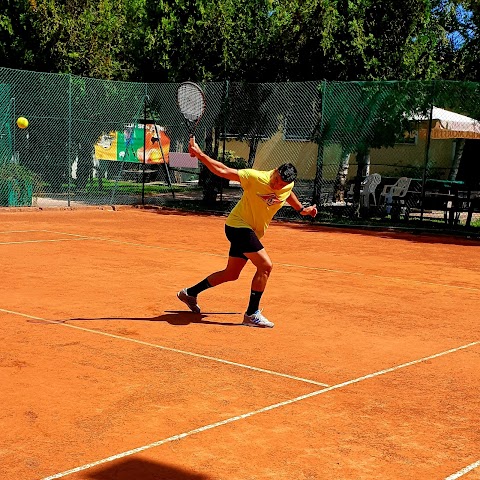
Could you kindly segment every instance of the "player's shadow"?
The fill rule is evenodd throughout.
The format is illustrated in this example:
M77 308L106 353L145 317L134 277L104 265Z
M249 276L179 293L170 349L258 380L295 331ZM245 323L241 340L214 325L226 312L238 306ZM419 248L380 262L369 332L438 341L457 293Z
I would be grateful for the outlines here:
M104 465L87 470L82 478L93 480L210 480L210 476L186 470L173 465L165 464L138 458L120 460L106 466Z
M204 320L209 315L239 315L239 312L215 312L209 313L207 312L198 314L184 311L165 311L165 314L153 317L107 317L85 318L72 318L64 321L64 323L70 321L90 321L94 320L111 321L133 321L156 322L165 322L171 325L178 326L184 326L192 324L199 324L223 326L241 326L241 322L224 322Z

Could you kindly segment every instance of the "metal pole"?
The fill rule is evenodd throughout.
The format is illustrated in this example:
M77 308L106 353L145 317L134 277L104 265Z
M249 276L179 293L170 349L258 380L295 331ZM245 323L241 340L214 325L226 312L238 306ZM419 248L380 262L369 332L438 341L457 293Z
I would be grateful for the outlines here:
M16 120L15 115L16 117L15 99L13 96L11 99L12 109L13 125L12 146L13 152L11 160L11 162L15 162L16 152Z
M225 104L223 119L223 161L225 161L226 137L227 133L226 128L227 118L227 104L229 96L229 80L225 80L225 91L224 106Z
M318 147L317 156L316 169L316 173L314 181L312 200L312 204L320 205L321 201L321 182L323 178L323 157L324 143L323 138L319 138L317 143ZM319 135L322 135L323 126L324 118L324 113L327 95L327 81L323 80L322 84L321 105L321 115L320 122Z
M147 116L147 95L145 95L144 100L144 122L143 120L144 126L143 153L142 176L142 206L146 205L145 204L145 173L146 151L146 137L147 119L146 114Z
M151 108L149 108L155 131L156 138L158 139L159 147L161 154L168 184L171 189L172 196L175 200L175 195L174 188L171 181L170 173L169 169L164 153L163 148L161 144L161 133L157 128L157 124L156 119L154 114L152 113Z
M68 183L67 204L70 208L71 200L71 189L72 167L71 151L72 131L72 77L73 76L69 75L69 92L68 115L68 152L67 156L68 168Z
M433 111L435 92L435 82L433 82L432 95L432 101L430 107L429 121L428 125L427 138L424 166L422 178L421 203L421 208L420 221L423 222L424 212L425 193L425 189L427 177L428 164L430 148L431 140L431 134L433 119Z
M226 138L227 130L226 132L227 114L227 109L229 94L229 80L225 80L225 93L223 101L223 158L222 160L224 164L225 161L226 151ZM223 183L221 183L221 192L220 201L223 201Z

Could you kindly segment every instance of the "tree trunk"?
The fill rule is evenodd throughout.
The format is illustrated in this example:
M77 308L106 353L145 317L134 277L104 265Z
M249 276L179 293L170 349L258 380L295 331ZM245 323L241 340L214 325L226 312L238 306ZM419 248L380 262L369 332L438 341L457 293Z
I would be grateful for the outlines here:
M84 190L88 182L91 177L94 164L93 159L94 153L90 151L87 152L85 149L78 148L78 156L76 177L76 186L77 190Z
M323 175L323 160L324 148L323 143L318 143L317 165L316 172L313 189L312 199L311 203L317 205L321 204L322 183Z
M249 144L250 149L249 150L248 164L248 168L252 168L256 157L256 153L259 142L259 137L255 135L254 137L250 139Z
M217 197L222 188L221 185L222 179L214 174L206 167L202 164L200 171L199 181L203 188L203 201L208 205L212 205L217 201ZM205 139L205 153L209 156L216 159L218 155L218 143L215 138L212 131L207 130L207 136Z
M342 153L342 157L337 174L334 185L334 197L336 202L343 202L345 198L345 192L346 180L348 173L349 167L350 153Z
M218 127L214 127L214 137L213 154L213 158L218 159L219 154L220 142L220 128Z
M357 152L357 173L355 179L354 195L354 199L355 203L359 202L361 186L363 179L369 174L370 168L370 155L369 151L365 152Z
M363 171L363 176L366 177L369 175L370 175L370 154L368 151L365 155L365 159Z
M355 178L354 195L354 202L356 206L355 213L356 216L360 216L364 213L364 209L361 210L360 200L360 196L361 184L365 176L369 175L370 167L370 153L368 149L366 152L357 152L357 173Z
M457 139L456 141L455 152L452 167L450 172L450 176L448 180L455 181L457 176L464 150L466 140L464 139Z

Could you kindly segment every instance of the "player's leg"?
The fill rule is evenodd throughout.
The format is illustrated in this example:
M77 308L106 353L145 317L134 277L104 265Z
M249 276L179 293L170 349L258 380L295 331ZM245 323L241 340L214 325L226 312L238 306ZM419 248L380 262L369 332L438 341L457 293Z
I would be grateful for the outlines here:
M197 295L208 289L219 285L226 282L235 281L239 276L241 272L248 260L246 256L242 254L240 250L232 246L230 249L227 265L225 269L213 273L195 285L184 289L177 293L177 297L188 306L191 311L195 313L200 313L200 308L197 302Z
M220 271L215 272L210 275L206 279L211 287L214 287L223 283L237 280L240 274L247 262L247 258L236 257L234 256L229 256L226 268Z
M244 318L243 324L250 326L261 327L272 327L275 325L263 316L259 307L260 301L267 284L270 275L273 268L272 261L264 248L256 252L245 252L245 254L249 260L250 259L257 269L255 274L252 280L250 300Z

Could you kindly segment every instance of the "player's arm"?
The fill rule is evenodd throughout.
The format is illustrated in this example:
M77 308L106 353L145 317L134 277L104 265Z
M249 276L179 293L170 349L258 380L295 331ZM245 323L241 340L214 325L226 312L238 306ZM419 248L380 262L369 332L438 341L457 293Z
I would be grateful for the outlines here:
M238 170L228 167L221 162L213 159L204 153L192 137L189 144L189 152L191 156L195 157L207 167L211 172L220 177L235 181L240 181Z
M308 216L315 217L318 212L315 204L307 207L303 206L293 191L292 190L289 196L286 201L289 205L293 207L300 215L305 216L310 215Z

